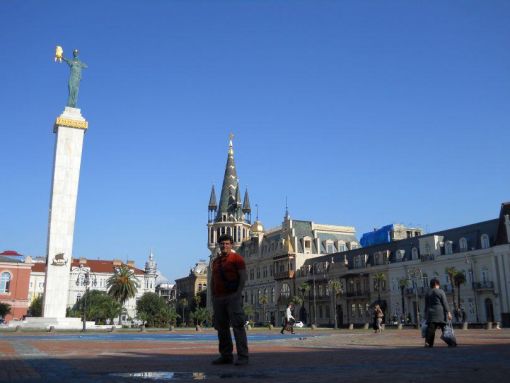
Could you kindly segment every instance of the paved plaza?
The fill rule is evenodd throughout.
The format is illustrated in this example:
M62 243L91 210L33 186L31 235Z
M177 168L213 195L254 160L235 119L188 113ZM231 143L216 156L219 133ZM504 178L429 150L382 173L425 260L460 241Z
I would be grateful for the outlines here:
M394 382L460 382L507 381L510 374L510 330L457 330L458 348L448 348L438 338L435 349L425 348L417 330L387 330L380 335L368 330L301 330L295 335L280 335L277 329L272 331L259 329L249 332L251 358L248 366L213 366L210 362L217 354L216 333L211 329L199 333L188 331L132 333L119 332L115 333L28 333L0 332L0 382L161 382L205 380L211 382L341 382L389 381Z

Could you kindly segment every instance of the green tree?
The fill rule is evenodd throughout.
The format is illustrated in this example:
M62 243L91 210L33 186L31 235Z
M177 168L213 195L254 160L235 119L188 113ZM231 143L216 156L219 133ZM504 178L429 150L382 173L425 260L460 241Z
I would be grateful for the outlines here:
M204 321L209 320L210 320L210 315L209 311L205 308L201 307L197 307L190 315L190 318L194 321L196 325L202 326Z
M406 278L402 278L398 280L399 286L401 293L401 301L402 311L402 315L405 321L405 288L407 287L408 281Z
M451 266L453 267L447 267L445 270L445 271L449 278L451 284L452 290L452 294L453 304L454 310L457 310L457 305L455 299L455 276L457 275L458 271L455 267Z
M188 300L185 298L181 298L179 301L179 305L182 311L182 317L181 315L182 322L182 324L184 327L186 322L185 317L185 309L188 305Z
M151 292L147 292L139 299L136 306L137 310L137 314L139 318L145 318L148 327L161 327L168 324L169 321L168 316L169 312L169 308L164 298L155 293Z
M248 320L251 320L252 316L253 318L254 311L253 307L250 305L245 305L243 310L245 315Z
M42 316L43 306L43 295L40 295L33 299L28 310L29 316L34 317L40 317Z
M299 288L299 292L301 293L301 297L303 298L303 303L306 299L306 295L308 295L308 299L309 297L309 293L311 289L311 287L310 283L306 282L305 282L301 284ZM309 298L308 300L308 308L307 315L309 316L308 320L309 324L311 321L310 312L310 300Z
M339 280L329 280L329 285L332 293L334 312L334 328L336 329L338 328L337 309L337 296L342 293L343 293L342 289L342 285Z
M383 272L379 272L375 274L373 278L374 282L374 288L377 290L378 294L378 301L381 302L381 291L383 287L385 280L386 282L386 277L384 273Z
M105 292L97 290L92 290L85 293L78 302L77 301L68 314L73 317L78 317L82 316L84 308L86 308L86 318L93 321L98 324L106 324L108 319L112 324L114 319L122 313L122 308L121 304Z
M466 276L464 272L463 271L459 271L455 274L453 282L456 288L457 288L458 300L457 300L460 307L461 296L460 287L460 286L466 282Z
M0 302L0 317L5 318L5 316L11 313L11 305L8 305L10 304Z
M266 319L266 307L269 301L268 297L265 295L261 295L259 298L259 303L262 305L263 309L263 320L265 323Z
M106 285L108 289L108 294L116 300L123 306L128 299L135 297L138 290L139 285L133 270L126 266L125 264L114 270L114 274L107 279ZM119 325L120 323L120 315L119 317Z

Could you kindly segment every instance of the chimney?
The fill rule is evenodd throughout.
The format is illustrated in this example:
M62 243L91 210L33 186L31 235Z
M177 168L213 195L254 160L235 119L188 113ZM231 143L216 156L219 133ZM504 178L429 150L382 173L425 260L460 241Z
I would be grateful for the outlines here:
M118 259L114 259L113 262L113 266L120 266L122 265L122 261Z

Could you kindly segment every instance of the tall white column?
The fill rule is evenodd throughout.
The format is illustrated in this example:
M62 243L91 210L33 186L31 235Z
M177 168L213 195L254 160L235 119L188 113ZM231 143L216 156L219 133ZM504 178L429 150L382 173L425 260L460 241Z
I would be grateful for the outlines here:
M64 318L66 314L66 309L68 298L69 283L76 211L77 196L84 134L88 126L87 121L81 116L80 109L66 107L64 113L58 117L55 123L54 131L56 138L49 218L47 253L47 268L45 282L43 317L48 318Z

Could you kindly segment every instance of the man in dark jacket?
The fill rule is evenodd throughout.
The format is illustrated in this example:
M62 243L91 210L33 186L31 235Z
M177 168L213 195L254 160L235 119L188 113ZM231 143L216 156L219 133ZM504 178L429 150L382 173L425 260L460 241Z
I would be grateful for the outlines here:
M445 293L440 287L439 279L433 278L430 282L430 289L427 293L425 299L425 311L427 326L426 340L425 347L433 347L436 329L440 328L443 333L447 320L452 320L452 317Z

